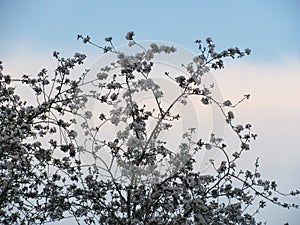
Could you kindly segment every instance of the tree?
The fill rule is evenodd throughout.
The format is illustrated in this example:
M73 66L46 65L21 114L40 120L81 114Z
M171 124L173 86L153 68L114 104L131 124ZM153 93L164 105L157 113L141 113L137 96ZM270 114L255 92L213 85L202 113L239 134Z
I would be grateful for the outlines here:
M207 38L203 44L199 39L195 41L199 52L190 63L183 65L186 73L174 75L169 71L163 71L161 75L176 84L180 94L167 104L163 102L164 91L152 77L152 73L155 66L153 59L160 54L176 54L176 49L172 46L152 44L143 46L135 41L133 32L128 32L126 36L130 46L140 47L140 52L128 55L115 48L110 37L104 38L108 45L103 47L92 42L89 36L77 35L83 43L92 45L117 58L108 65L103 65L96 77L89 78L89 70L85 70L81 77L72 76L73 68L84 63L85 55L77 53L71 58L62 58L58 52L52 53L57 62L53 76L48 75L48 71L44 69L36 76L25 75L20 79L16 79L2 73L3 67L1 62L0 85L0 177L1 181L0 198L0 220L2 224L41 224L73 217L77 223L96 224L261 224L255 221L255 215L270 202L286 208L298 206L279 201L277 196L286 195L278 191L276 182L262 179L258 170L259 164L257 159L253 170L239 170L237 164L240 157L250 149L250 141L256 138L256 134L252 133L250 124L236 124L233 109L251 96L246 94L236 105L229 100L221 102L213 96L214 84L206 85L202 82L210 69L219 70L224 68L224 58L241 58L251 53L249 49L230 48L218 53L211 38ZM178 147L178 151L169 148L168 143L161 136L162 132L172 132L172 127L182 116L173 112L176 104L186 105L190 97L199 99L206 106L213 105L217 106L226 123L239 142L239 150L232 154L222 138L213 133L209 134L209 138L199 138L195 135L197 128L191 127L182 134L183 139ZM212 170L208 173L196 170L195 165L200 162L195 155L199 152L211 151L213 149L222 153L222 160L210 160ZM37 102L29 103L21 99L14 91L21 85L13 86L17 82L33 91ZM147 105L137 101L136 95L149 93L153 102ZM116 135L106 134L109 127L114 129ZM98 113L93 115L91 107L97 106ZM287 195L296 196L300 192L296 190ZM89 164L84 164L88 157Z

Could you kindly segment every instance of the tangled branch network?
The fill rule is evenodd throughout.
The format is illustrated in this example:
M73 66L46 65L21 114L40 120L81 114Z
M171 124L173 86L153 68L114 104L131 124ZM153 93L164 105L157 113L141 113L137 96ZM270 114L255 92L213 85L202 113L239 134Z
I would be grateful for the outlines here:
M104 54L80 75L74 74L74 68L83 66L86 55L77 53L71 58L61 57L59 51L52 54L58 64L51 75L45 68L35 76L25 75L18 79L4 73L1 61L0 89L0 224L44 224L68 219L78 224L259 224L254 217L269 203L288 208L293 207L298 208L296 204L280 201L279 197L299 195L298 190L285 194L277 190L277 182L262 178L258 170L259 166L258 158L254 163L253 169L241 170L237 162L250 150L251 143L257 136L252 130L251 124L237 124L235 108L251 97L247 93L236 103L230 100L224 100L211 71L223 70L225 58L238 59L250 54L250 49L231 48L218 52L211 38L207 38L204 42L196 40L197 53L193 53L182 47L164 42L136 42L134 32L128 32L125 37L129 45L115 48L112 37L107 37L103 46L94 43L89 36L78 35L77 39L101 50ZM228 127L236 141L238 147L232 147L223 137L224 129ZM34 98L29 102L22 99L16 92L19 87L29 90Z

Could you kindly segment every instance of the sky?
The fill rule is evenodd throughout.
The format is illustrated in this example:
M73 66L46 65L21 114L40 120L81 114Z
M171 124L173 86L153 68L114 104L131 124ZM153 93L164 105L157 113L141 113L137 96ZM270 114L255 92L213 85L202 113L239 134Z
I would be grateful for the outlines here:
M219 1L143 1L90 1L68 0L62 1L56 0L32 1L0 0L0 59L4 64L5 72L18 77L26 73L36 73L43 67L53 67L55 63L51 54L55 50L66 56L71 56L76 52L81 52L88 55L87 66L102 54L97 49L87 46L76 40L77 34L88 35L97 43L104 44L104 38L112 35L116 46L126 44L124 36L128 31L134 30L136 41L153 40L170 42L188 49L196 54L197 50L193 40L212 37L219 50L230 47L250 48L253 52L249 57L236 61L226 61L225 70L213 74L224 97L237 100L246 93L250 93L252 98L246 103L239 106L238 117L240 121L251 122L259 137L252 147L252 151L246 158L244 163L251 162L259 155L261 163L261 170L264 176L278 181L280 187L286 191L300 188L300 140L300 91L299 87L300 81L300 0L267 0L239 1L235 0ZM261 212L260 218L269 221L269 224L282 224L288 221L292 224L298 224L300 220L300 210L287 210L269 205L269 207Z

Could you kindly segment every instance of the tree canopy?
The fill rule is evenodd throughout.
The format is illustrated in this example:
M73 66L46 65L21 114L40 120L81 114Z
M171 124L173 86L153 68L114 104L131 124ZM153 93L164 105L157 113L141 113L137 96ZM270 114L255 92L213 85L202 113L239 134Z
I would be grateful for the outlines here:
M166 102L163 97L167 95L158 80L153 78L153 73L156 63L155 59L159 54L167 58L176 54L176 47L154 43L147 46L135 41L133 32L128 32L125 37L129 43L129 48L136 47L140 51L128 54L114 47L112 36L105 38L106 45L101 46L91 41L89 36L78 35L77 39L94 46L115 59L100 66L95 76L90 76L90 69L86 69L80 76L71 74L75 68L84 63L86 55L77 53L71 58L61 57L59 52L54 51L53 56L58 63L52 74L44 68L36 75L23 75L21 79L4 74L2 62L0 79L0 224L44 224L50 221L56 221L71 217L79 224L262 224L255 220L255 215L269 202L285 208L297 207L297 205L278 200L280 196L294 196L299 194L298 190L285 194L277 190L277 182L262 178L259 169L259 162L255 160L253 169L241 170L238 166L239 159L250 149L250 142L258 136L252 130L251 124L236 124L234 109L240 104L250 98L249 94L242 96L240 101L235 103L230 100L221 101L213 96L215 89L214 83L206 84L203 81L210 71L224 69L224 58L237 59L251 54L251 49L229 48L218 52L212 39L208 38L203 42L199 40L194 41L198 52L188 64L182 64L182 74L175 74L171 71L156 71L162 77L173 83L178 90L178 94ZM239 148L235 150L220 136L208 130L207 136L199 138L196 133L200 127L191 127L182 133L182 138L176 149L172 149L162 134L166 132L172 133L174 125L182 120L181 115L173 109L178 105L187 107L189 98L198 99L205 107L216 106L226 125L239 143ZM209 159L210 172L200 171L195 168L201 161L197 157L197 153L213 151L218 151L221 157ZM32 91L35 101L27 102L15 92L20 87ZM145 104L137 96L151 96L151 103Z

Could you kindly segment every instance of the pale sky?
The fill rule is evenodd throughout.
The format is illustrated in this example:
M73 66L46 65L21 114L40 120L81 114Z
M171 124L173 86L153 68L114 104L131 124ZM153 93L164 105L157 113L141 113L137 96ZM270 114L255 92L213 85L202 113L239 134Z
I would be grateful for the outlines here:
M253 164L256 157L260 156L261 170L264 177L277 180L280 188L286 191L293 189L300 189L300 91L299 87L300 81L300 2L296 0L269 0L239 1L235 0L219 1L124 1L89 1L69 0L21 1L0 0L0 58L5 68L5 72L18 77L26 73L37 73L41 68L56 65L51 55L54 50L61 52L66 57L71 56L77 51L88 54L87 66L100 56L101 52L76 40L77 34L90 35L98 44L104 44L105 36L113 36L116 46L126 44L124 37L127 31L135 30L137 41L150 40L167 41L184 47L196 53L196 47L193 43L195 39L204 39L208 36L212 37L218 50L231 47L251 48L252 55L241 60L233 61L226 61L225 70L218 73L213 73L224 98L230 98L237 101L244 94L248 93L252 96L249 101L240 105L237 115L239 121L251 123L258 134L258 140L253 143L252 150L244 161L245 165L248 163ZM300 210L287 210L270 205L262 211L259 217L273 225L282 224L288 221L293 225L299 224L300 218ZM300 203L299 196L296 202Z

